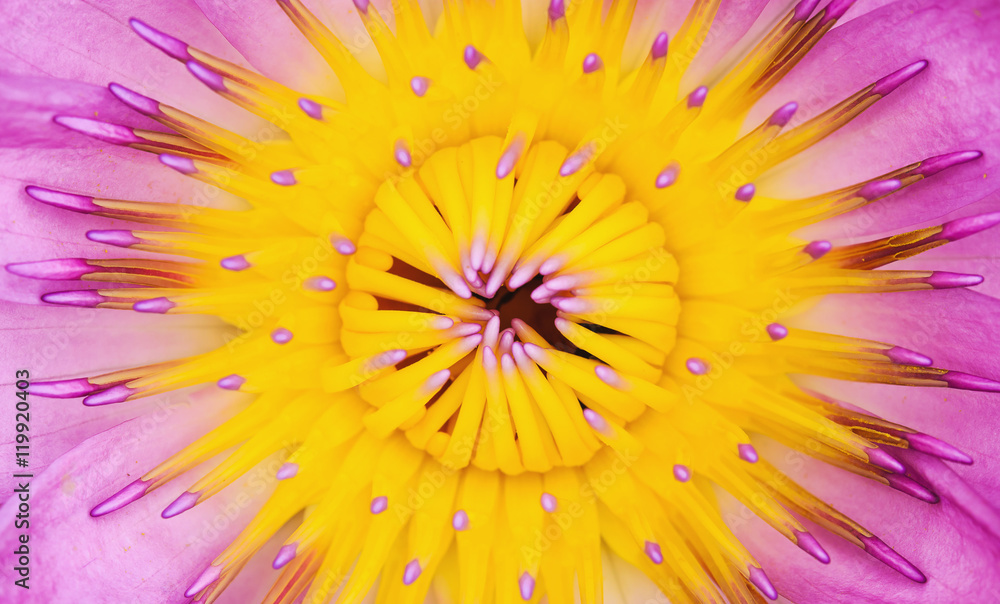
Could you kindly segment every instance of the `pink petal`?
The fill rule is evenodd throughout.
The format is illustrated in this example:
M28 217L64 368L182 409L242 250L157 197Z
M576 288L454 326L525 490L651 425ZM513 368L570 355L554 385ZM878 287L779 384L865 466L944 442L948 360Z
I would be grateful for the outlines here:
M124 367L184 357L206 351L221 341L222 333L218 322L208 317L182 316L164 317L117 311L25 306L0 301L0 374L5 387L12 391L15 371L27 368L31 373L31 382L98 374ZM81 405L79 399L53 399L31 395L32 467L38 471L86 438L135 416L186 403L188 394L181 392L105 407L100 412ZM11 404L0 413L0 441L4 447L13 447L15 435L13 431L15 409ZM8 472L0 478L0 489L15 482ZM213 385L209 393L220 393Z
M55 462L31 482L31 525L32 581L30 593L13 585L11 548L4 548L0 599L7 601L42 602L85 601L92 602L181 601L180 592L253 516L272 484L259 478L267 475L268 468L257 469L258 480L238 481L220 494L182 515L169 520L160 519L159 513L178 493L180 486L165 486L121 510L97 519L89 517L89 509L217 422L209 406L199 405L164 414L134 419L88 439ZM10 498L0 511L3 522L2 538L11 544L19 532L12 527L17 501Z
M799 124L885 75L923 58L931 61L928 69L885 98L848 126L806 152L800 160L788 161L770 187L776 194L793 196L819 193L873 177L927 157L960 150L981 150L986 156L967 165L954 168L840 220L824 224L821 231L835 238L899 228L935 217L979 199L996 188L994 169L1000 159L1000 144L989 128L1000 119L995 99L1000 95L1000 80L990 74L997 73L996 30L1000 23L1000 7L985 0L966 0L944 3L927 0L892 3L853 19L831 31L795 69L758 104L747 123L757 123L777 107L793 99L801 105L793 124Z
M962 290L899 293L876 296L833 296L823 301L796 325L888 342L925 354L935 360L935 366L1000 380L1000 360L995 353L1000 324L1000 301L984 295ZM909 388L827 380L822 390L883 417L943 439L971 456L976 462L970 466L949 466L990 502L1000 501L1000 456L996 451L996 434L1000 433L1000 416L996 413L998 394L938 388Z
M730 525L761 563L781 595L794 602L871 603L980 602L1000 588L1000 578L994 570L1000 561L1000 549L996 538L986 532L944 493L940 504L930 505L844 471L826 466L780 447L767 447L765 454L794 479L872 531L922 571L928 581L923 584L915 583L869 556L859 548L813 526L809 527L833 559L829 565L820 564L734 503L724 504Z
M338 88L334 75L328 65L314 48L302 35L280 8L278 3L271 0L196 0L197 5L234 48L254 66L260 73L285 85L304 92L328 95Z
M191 1L165 3L152 0L109 0L98 4L76 3L54 7L27 0L13 0L4 4L3 21L5 34L0 42L0 51L12 58L3 64L10 72L76 80L102 86L114 81L172 104L179 104L188 110L197 109L205 117L220 117L232 112L228 103L214 94L189 75L184 65L167 57L141 39L128 25L128 18L139 17L153 26L183 38L185 42L237 63L246 64Z

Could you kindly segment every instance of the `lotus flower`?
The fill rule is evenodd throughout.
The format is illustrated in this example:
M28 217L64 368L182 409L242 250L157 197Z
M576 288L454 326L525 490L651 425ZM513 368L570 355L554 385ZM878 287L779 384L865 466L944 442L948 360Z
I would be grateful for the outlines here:
M7 399L28 400L30 419L5 403L4 490L10 495L30 472L29 501L14 495L3 508L1 599L6 602L551 602L799 602L996 602L1000 597L998 296L995 175L1000 121L1000 6L988 0L955 2L530 0L328 0L42 3L13 0L3 4L3 343ZM26 442L28 466L15 466L14 446Z

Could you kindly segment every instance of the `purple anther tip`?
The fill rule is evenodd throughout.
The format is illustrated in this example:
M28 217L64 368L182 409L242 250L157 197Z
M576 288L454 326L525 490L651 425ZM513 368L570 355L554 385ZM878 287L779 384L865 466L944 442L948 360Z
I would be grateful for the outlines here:
M807 21L819 3L819 0L801 0L795 7L793 15L793 22Z
M936 234L935 239L940 240L952 241L959 240L995 226L1000 223L1000 212L992 212L994 213L982 214L958 219L945 223L942 227L941 233Z
M129 21L131 28L142 38L155 47L159 49L169 56L175 59L185 61L190 58L187 44L152 27L140 20L132 17Z
M868 554L915 582L920 583L926 583L926 578L917 568L875 536L858 536L858 538L863 544L864 549Z
M748 565L749 579L758 589L762 593L771 600L776 600L779 595L773 585L768 578L763 569L753 565Z
M595 430L600 433L605 434L609 432L609 425L602 415L588 408L583 410L584 417L588 424Z
M416 76L411 79L410 84L411 89L417 97L423 97L428 92L430 81L428 78L420 76Z
M695 375L703 375L708 372L708 364L702 359L696 357L692 357L686 360L685 365L689 372Z
M778 323L772 323L766 326L766 330L772 341L778 341L784 339L788 334L788 329L784 326Z
M237 255L224 258L220 261L220 266L228 270L236 272L245 270L251 267L251 265L244 255Z
M817 25L822 26L831 21L839 18L844 15L849 8L854 4L855 0L832 0L825 8L823 17Z
M135 302L132 307L135 311L145 313L164 314L175 307L177 304L165 297L158 297L150 299Z
M812 534L802 531L792 530L796 537L796 545L801 549L819 561L824 564L829 564L830 560L829 555Z
M314 119L319 120L323 120L323 110L322 105L310 99L302 97L298 101L298 106L305 114Z
M112 144L123 145L145 142L142 138L136 136L131 128L123 125L108 123L87 118L58 115L53 118L54 122L66 128L98 140Z
M546 512L551 513L555 512L557 508L557 498L553 495L546 492L541 495L540 502L541 506Z
M161 518L168 519L174 517L194 507L197 503L200 496L200 492L191 492L185 491L162 511Z
M877 448L865 448L870 463L883 469L900 474L905 474L906 468L902 463L884 450Z
M193 60L190 60L185 63L189 71L193 75L200 81L214 91L219 92L227 92L224 79L221 75L211 70L203 64Z
M615 388L621 388L625 385L620 375L615 370L605 365L599 364L595 366L595 373L602 382Z
M466 64L470 69L475 70L485 58L483 54L478 51L473 45L469 45L465 48L463 57Z
M75 280L90 273L96 272L98 268L90 265L83 258L68 258L7 264L5 268L10 273L27 278L47 280Z
M969 456L955 447L947 443L929 435L922 433L915 433L911 434L905 434L904 438L909 442L911 449L946 460L967 465L973 464L973 459Z
M408 168L412 166L412 157L404 141L397 141L394 150L394 157L397 163L404 168Z
M933 365L933 360L930 358L917 352L897 346L894 346L885 352L886 356L893 362L898 364L928 367Z
M677 162L672 162L659 173L656 179L655 186L659 189L664 189L674 184L679 176L680 166Z
M42 382L31 382L29 388L29 393L33 395L49 398L74 398L84 396L93 393L101 387L91 383L87 378L76 378L75 379L61 380Z
M755 463L760 459L756 450L751 444L747 444L739 444L737 448L740 459L749 463Z
M524 572L519 579L519 587L521 598L525 601L530 601L534 593L535 585L535 579L530 573Z
M298 543L297 542L284 545L280 548L272 563L272 568L276 570L281 569L296 557Z
M967 151L955 152L929 158L922 161L918 167L912 171L912 174L927 177L938 173L946 169L981 158L983 154L979 151Z
M589 74L599 70L605 65L599 55L595 53L590 53L585 58L583 62L583 71L585 74Z
M867 183L858 190L857 195L867 201L872 201L879 198L894 192L902 187L901 181L894 179L888 179L884 180L879 180Z
M88 213L101 211L105 209L93 203L93 197L86 196L62 192L32 185L25 186L25 191L31 198L42 203L62 209L78 212Z
M687 100L687 108L692 108L701 107L707 98L708 88L704 86L700 86L689 94Z
M548 15L550 20L554 22L565 17L566 11L565 0L551 0L548 9Z
M356 253L357 249L354 243L349 239L340 235L334 234L329 238L334 248L339 254L347 256Z
M691 473L689 468L682 464L675 464L673 467L673 475L676 480L683 483L689 481L691 477Z
M382 513L387 510L388 504L388 500L386 496L379 496L372 499L370 506L370 511L373 515L377 515Z
M582 151L568 156L561 166L559 172L560 176L564 177L568 177L580 171L587 164L587 157Z
M498 180L502 180L512 173L520 156L522 150L523 144L521 139L515 138L501 155L498 161L496 169L496 176Z
M415 582L419 577L421 575L422 569L417 559L412 559L405 567L403 577L403 584L408 586Z
M803 252L810 256L813 260L817 260L823 257L832 249L832 245L829 241L821 240L812 241L803 248Z
M247 381L243 377L237 374L232 374L218 380L216 385L220 388L232 391L237 391Z
M879 95L883 96L889 94L901 85L915 76L925 69L930 64L925 59L911 64L877 81L869 94Z
M93 508L90 512L91 517L99 517L120 509L144 496L149 488L149 483L140 479L131 483L116 493Z
M299 464L290 462L282 465L276 473L276 478L279 480L285 480L290 479L296 476L299 470Z
M108 86L112 94L122 102L137 111L151 115L162 115L159 102L151 98L138 93L116 83L112 83Z
M666 31L659 33L655 39L651 51L651 55L654 60L663 58L667 55L669 47L669 37Z
M645 553L654 564L658 565L662 564L664 560L661 548L659 544L651 541L645 541L644 548Z
M370 4L370 0L353 0L353 2L358 11L362 13L366 13L368 9Z
M271 332L270 338L277 344L282 345L289 343L293 339L294 335L291 331L285 328L278 328Z
M140 244L142 240L134 236L130 230L91 230L86 233L87 239L99 243L127 248L133 245Z
M954 371L950 371L936 378L945 382L951 388L967 390L991 392L1000 392L1000 382L990 379L965 373Z
M456 511L452 519L452 526L455 531L464 531L468 529L469 525L469 518L466 510L461 510Z
M326 292L334 290L337 286L337 283L331 278L324 276L315 276L307 279L303 282L303 287L309 290L314 291Z
M941 499L934 493L922 485L906 476L895 474L890 474L885 477L890 487L915 498L930 504L937 504Z
M185 597L193 597L210 585L216 582L221 577L221 567L211 565L206 568L184 593Z
M198 171L192 159L165 153L158 156L160 162L169 167L183 174L189 175L194 174Z
M798 108L798 104L795 102L789 102L778 109L771 115L767 123L772 126L783 127L787 125L794 115Z
M738 189L735 194L735 199L742 202L748 202L752 200L756 192L755 185L751 183L747 183Z
M272 182L278 185L287 187L296 185L298 181L295 176L294 171L289 169L272 172L270 178Z
M967 274L939 271L934 271L925 281L935 289L943 289L969 287L978 285L984 281L983 276L972 274Z
M76 291L67 291L47 293L41 296L41 301L51 304L91 308L95 308L106 300L104 296L93 290L78 290Z

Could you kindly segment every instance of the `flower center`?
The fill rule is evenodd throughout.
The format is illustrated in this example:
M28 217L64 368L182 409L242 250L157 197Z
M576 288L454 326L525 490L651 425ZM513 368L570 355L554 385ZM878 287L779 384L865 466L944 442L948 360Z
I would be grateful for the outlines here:
M591 424L611 419L621 426L637 418L647 406L624 396L619 409L590 399L583 383L608 390L621 386L615 368L640 376L651 389L661 375L664 356L673 348L680 305L673 288L679 269L665 249L663 228L649 221L645 205L626 199L626 187L618 176L601 173L557 142L541 141L525 149L490 135L433 153L423 164L381 184L346 272L349 291L341 304L341 343L351 362L329 370L324 385L333 392L360 385L361 397L375 408L363 421L380 438L401 429L413 444L454 467L476 466L515 474L583 464L602 446ZM600 354L611 366L593 360Z

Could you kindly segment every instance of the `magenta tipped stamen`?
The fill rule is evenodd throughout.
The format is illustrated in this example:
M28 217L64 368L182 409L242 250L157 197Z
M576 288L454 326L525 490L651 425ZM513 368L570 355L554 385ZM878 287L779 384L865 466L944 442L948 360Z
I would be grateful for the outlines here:
M590 74L602 69L604 65L603 61L597 53L590 53L585 58L583 64L583 72L586 74Z
M659 565L663 563L664 559L660 545L654 542L646 541L644 545L644 552L654 564Z
M686 360L685 365L689 372L695 375L703 375L707 373L709 368L708 364L702 359L696 357L692 357Z
M747 444L739 444L737 448L740 459L749 463L755 463L760 459L756 450L751 444Z
M164 296L155 298L135 302L132 307L135 311L146 313L161 314L165 314L178 305Z
M287 169L285 170L276 171L270 174L271 181L276 184L282 186L295 186L298 182L293 171Z
M767 333L772 341L778 341L783 339L788 336L788 329L784 326L778 323L771 323L766 328Z
M103 391L92 394L84 398L82 402L87 406L100 406L110 404L115 404L124 402L130 397L138 391L123 384L120 384Z
M669 35L665 32L660 32L655 39L651 51L651 57L655 60L664 58L667 55L669 47Z
M131 230L90 230L84 235L90 240L95 242L113 246L127 248L142 243L142 240L134 236Z
M165 508L161 514L162 518L167 519L171 518L191 509L197 504L200 496L200 492L190 492L186 491Z
M128 485L93 508L90 512L91 516L97 518L118 510L141 498L147 493L150 486L150 482L138 479Z
M231 271L237 272L245 270L252 266L244 255L237 255L222 259L220 262L221 267Z
M370 511L373 515L377 515L383 513L388 507L388 500L386 496L379 496L372 499L370 506Z
M984 280L983 276L972 274L967 274L939 271L935 271L924 281L936 289L946 289L970 287L981 284Z
M818 260L832 250L832 245L829 241L819 240L808 243L803 249L803 252L808 255L814 260Z
M801 549L816 559L824 564L829 564L830 560L830 556L815 538L812 534L802 531L792 530L796 537L796 545Z
M417 559L413 559L405 566L403 578L402 580L404 585L411 585L419 578L422 572L422 569Z
M708 87L702 86L697 88L688 95L687 102L687 107L690 109L701 107L707 98L708 92Z
M296 476L299 470L299 465L295 463L289 462L281 466L276 474L276 478L279 480L285 480L290 479Z
M293 339L294 335L291 331L285 328L277 328L271 332L270 336L273 342L280 345L286 344Z
M217 386L225 390L236 391L247 381L243 377L237 374L232 374L217 380Z
M164 33L135 18L130 18L129 24L133 30L143 39L172 58L183 61L189 60L192 57L188 51L188 45L178 39Z
M757 588L763 594L770 600L776 600L779 595L773 585L768 578L763 569L753 565L748 565L749 579Z
M740 187L735 194L735 200L743 202L750 202L754 198L756 191L755 184L749 183Z
M683 483L689 481L691 477L691 473L689 468L682 464L675 464L673 467L673 475L676 480Z
M284 545L280 548L272 563L272 568L278 570L282 568L294 559L297 554L298 542Z

